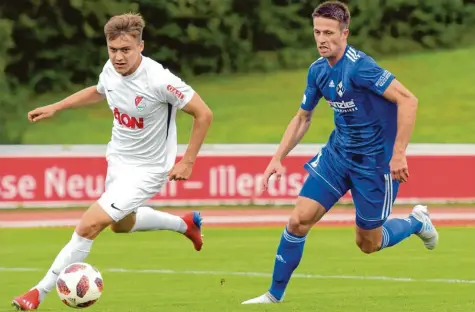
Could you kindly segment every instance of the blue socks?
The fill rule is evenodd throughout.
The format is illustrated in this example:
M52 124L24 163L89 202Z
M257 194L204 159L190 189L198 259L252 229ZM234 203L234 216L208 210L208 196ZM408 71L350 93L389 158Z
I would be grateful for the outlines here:
M269 293L278 300L281 300L283 296L292 274L299 264L303 253L306 236L298 236L287 231L287 228L285 228L278 247L275 261L271 287L270 286ZM422 229L422 223L411 216L404 219L391 219L386 221L383 225L382 232L383 236L381 249L395 245L411 235L418 232Z
M382 233L382 244L381 249L393 246L400 242L411 235L418 232L422 229L422 223L412 216L407 217L409 218L401 219L392 219L388 220L383 224Z
M298 236L288 232L286 227L280 241L277 251L274 267L272 282L269 293L278 300L281 300L293 272L299 264L303 253L306 236Z

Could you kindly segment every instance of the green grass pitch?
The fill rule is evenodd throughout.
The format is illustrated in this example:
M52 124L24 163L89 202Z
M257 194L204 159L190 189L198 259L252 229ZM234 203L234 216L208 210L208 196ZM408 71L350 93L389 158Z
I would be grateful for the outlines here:
M291 281L283 304L268 306L240 305L241 301L261 294L268 288L281 228L265 228L205 229L205 244L202 252L195 252L190 242L179 234L168 232L139 233L120 235L106 231L95 241L90 256L85 260L100 269L104 278L104 292L99 302L87 310L116 312L135 311L192 311L196 312L251 311L341 311L351 312L422 311L440 312L473 311L475 306L475 263L473 249L475 241L474 228L440 228L440 245L436 250L428 251L417 237L411 237L399 245L371 255L361 254L354 242L353 228L314 228L308 237L302 262L295 273L301 274ZM0 279L2 287L0 293L0 311L12 311L10 304L12 298L33 286L43 275L58 252L69 239L73 229L45 229L0 229ZM72 309L62 304L54 289L38 311L67 311ZM37 268L30 272L11 271L2 268ZM138 270L134 272L114 272L114 268ZM250 272L255 275L238 275L238 272ZM147 273L139 270L161 270ZM452 280L464 280L458 283Z

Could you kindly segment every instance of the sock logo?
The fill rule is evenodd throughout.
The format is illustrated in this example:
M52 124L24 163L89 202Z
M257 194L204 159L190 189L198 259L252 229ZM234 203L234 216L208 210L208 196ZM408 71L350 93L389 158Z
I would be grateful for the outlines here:
M277 261L284 263L286 263L286 262L283 257L279 254L277 255L276 256Z

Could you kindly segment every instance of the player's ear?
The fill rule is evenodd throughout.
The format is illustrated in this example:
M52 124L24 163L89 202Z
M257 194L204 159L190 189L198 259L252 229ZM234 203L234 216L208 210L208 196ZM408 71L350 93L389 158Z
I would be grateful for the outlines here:
M348 28L344 28L343 31L343 35L345 39L348 38L349 34L349 32L350 32Z

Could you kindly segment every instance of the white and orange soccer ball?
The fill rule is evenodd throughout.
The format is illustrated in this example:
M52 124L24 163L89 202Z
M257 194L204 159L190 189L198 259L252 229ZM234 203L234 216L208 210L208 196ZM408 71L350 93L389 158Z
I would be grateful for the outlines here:
M103 279L100 272L96 268L89 264L85 263L73 263L62 270L59 275L56 284L56 289L59 296L63 303L73 308L85 308L91 306L96 303L102 294L103 288Z

